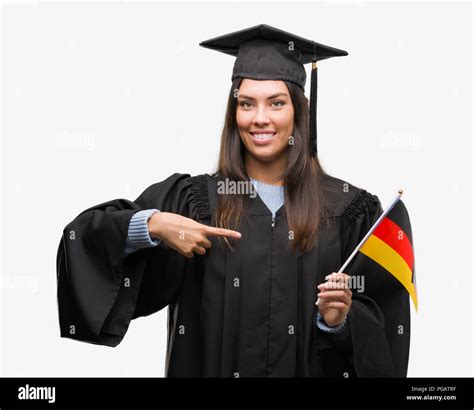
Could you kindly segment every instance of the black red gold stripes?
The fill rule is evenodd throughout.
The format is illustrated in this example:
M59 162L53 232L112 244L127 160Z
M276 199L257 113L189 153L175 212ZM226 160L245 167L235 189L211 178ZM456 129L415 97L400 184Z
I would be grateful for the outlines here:
M418 310L418 302L416 288L416 283L414 279L414 252L412 242L411 228L407 212L403 203L400 199L392 210L386 215L360 249L360 252L375 261L394 276L405 288L409 293L414 303L416 310Z

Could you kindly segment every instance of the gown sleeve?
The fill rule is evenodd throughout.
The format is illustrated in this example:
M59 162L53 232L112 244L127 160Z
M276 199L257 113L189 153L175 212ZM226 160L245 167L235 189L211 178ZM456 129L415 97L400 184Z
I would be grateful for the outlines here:
M153 208L182 215L194 219L199 216L194 177L182 174L174 174L165 180L150 186L134 202L124 199L112 200L92 207L84 211L65 227L59 246L57 256L57 295L61 337L69 338L85 342L115 347L121 342L132 319L154 313L177 300L181 289L185 272L193 269L193 259L188 259L161 243L157 247L141 249L129 255L125 252L129 224L132 217L138 211Z
M382 271L378 265L367 258L359 252L346 269L345 273L365 276L365 291L360 293L353 288L352 304L348 316L351 331L352 347L352 358L355 374L360 377L406 377L408 362L410 315L408 294L393 276L386 271ZM364 190L360 190L340 218L342 261L347 259L378 218L384 212L378 198ZM404 331L400 332L400 325L404 325Z

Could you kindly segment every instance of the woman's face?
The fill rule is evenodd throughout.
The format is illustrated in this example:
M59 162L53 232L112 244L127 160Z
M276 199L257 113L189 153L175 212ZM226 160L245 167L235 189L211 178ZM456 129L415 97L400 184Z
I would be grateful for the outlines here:
M293 134L294 110L287 86L283 81L243 79L239 91L236 118L240 136L249 154L259 161L269 162L286 155L289 144L289 137Z

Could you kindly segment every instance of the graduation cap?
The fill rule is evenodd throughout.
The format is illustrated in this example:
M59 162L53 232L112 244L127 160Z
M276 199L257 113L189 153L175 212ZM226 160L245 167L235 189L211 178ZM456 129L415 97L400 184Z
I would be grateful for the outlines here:
M231 55L237 57L233 68L232 81L237 78L245 78L257 80L281 80L290 81L298 85L304 90L306 75L304 64L312 62L310 97L310 152L313 157L317 155L317 121L316 117L317 103L317 67L316 62L332 57L348 55L346 51L321 44L264 24L263 24L234 32L201 42L200 46Z

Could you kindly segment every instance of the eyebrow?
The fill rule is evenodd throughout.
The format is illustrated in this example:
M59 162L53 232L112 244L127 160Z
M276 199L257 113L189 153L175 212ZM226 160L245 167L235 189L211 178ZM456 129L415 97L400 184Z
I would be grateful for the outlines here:
M273 95L272 95L267 98L269 100L280 96L284 96L288 97L288 94L284 93L278 93ZM256 100L253 97L241 94L239 94L238 97L241 98L252 100Z

